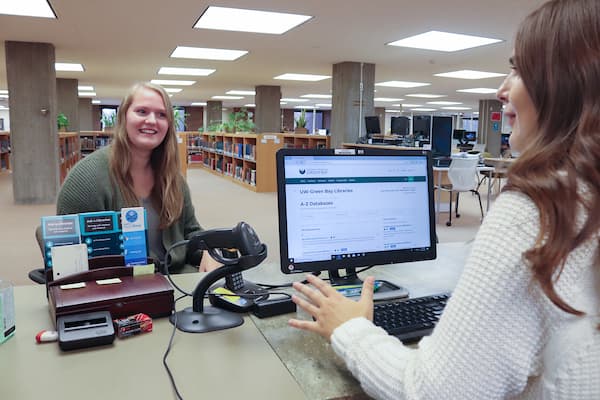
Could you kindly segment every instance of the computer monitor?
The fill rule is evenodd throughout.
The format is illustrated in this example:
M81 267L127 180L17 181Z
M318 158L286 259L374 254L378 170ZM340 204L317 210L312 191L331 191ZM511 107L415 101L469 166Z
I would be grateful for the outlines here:
M369 136L373 134L380 134L381 132L379 120L379 117L375 116L365 116L366 133L368 138Z
M465 131L463 138L464 142L467 143L472 142L476 140L476 132L472 131Z
M408 135L409 131L410 122L408 118L401 116L391 117L390 121L391 129L391 133L395 135L399 135L401 136Z
M432 161L428 150L349 149L281 149L276 153L280 252L281 271L286 274L306 272L328 271L333 285L361 282L356 275L356 268L378 265L436 259L435 217L433 195ZM345 276L340 275L340 270L346 270Z
M464 129L454 129L453 132L453 139L457 140L461 143L464 137L465 131Z
M433 116L432 133L432 139L431 141L433 157L450 157L451 153L453 131L452 133L452 117L443 117Z

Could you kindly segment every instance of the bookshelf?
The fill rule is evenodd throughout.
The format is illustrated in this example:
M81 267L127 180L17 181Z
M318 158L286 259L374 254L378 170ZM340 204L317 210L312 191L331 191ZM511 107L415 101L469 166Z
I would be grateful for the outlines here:
M112 138L112 131L80 131L79 135L79 139L81 148L81 156L82 158L96 150L107 145L111 142Z
M208 132L206 133L194 133L190 136L188 132L188 158L191 166L200 166L217 175L257 192L273 192L277 190L275 156L277 150L284 147L305 148L328 148L330 137L326 136L305 135L272 133L238 133Z
M0 170L10 170L10 133L7 131L0 131Z
M77 162L81 158L79 134L78 132L59 132L59 161L60 183L62 184L69 171Z

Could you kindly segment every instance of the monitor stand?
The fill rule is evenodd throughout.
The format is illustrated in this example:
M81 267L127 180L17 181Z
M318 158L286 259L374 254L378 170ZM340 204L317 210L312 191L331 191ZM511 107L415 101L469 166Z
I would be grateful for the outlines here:
M357 276L356 269L353 267L345 268L346 275L342 276L340 274L340 270L336 269L332 269L328 270L331 285L341 293L350 298L359 298L361 293L360 288L364 282ZM376 286L377 288L373 296L374 301L380 301L404 298L408 297L409 293L407 289L401 286L396 285L386 280L376 279Z

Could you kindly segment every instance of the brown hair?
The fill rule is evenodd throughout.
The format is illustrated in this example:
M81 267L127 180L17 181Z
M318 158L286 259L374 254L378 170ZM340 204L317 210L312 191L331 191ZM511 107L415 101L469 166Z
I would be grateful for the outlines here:
M112 151L109 165L111 177L119 187L126 206L139 206L139 200L133 191L133 181L129 169L131 164L130 143L126 128L126 114L133 101L134 96L140 89L149 89L159 94L163 100L167 115L168 125L168 130L162 143L152 151L151 164L155 176L155 180L151 195L151 200L160 217L160 227L164 228L170 226L180 217L183 207L182 178L180 174L176 134L174 124L173 108L168 95L162 87L151 83L144 82L135 84L124 98L118 110L116 126L112 144Z
M506 190L516 190L529 196L539 209L541 227L535 246L524 253L524 258L531 268L543 291L556 306L569 313L579 315L584 314L566 303L555 291L554 284L563 270L568 255L585 241L593 238L600 228L600 108L600 14L600 0L551 0L530 14L521 24L515 39L515 61L516 67L537 111L537 131L510 170ZM578 224L578 216L581 211L586 213L586 220ZM594 261L597 268L600 261L600 254L596 253Z

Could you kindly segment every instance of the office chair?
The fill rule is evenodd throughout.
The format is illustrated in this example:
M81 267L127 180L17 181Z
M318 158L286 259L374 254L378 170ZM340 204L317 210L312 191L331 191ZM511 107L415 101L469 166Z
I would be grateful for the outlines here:
M438 185L437 189L449 192L449 219L446 223L447 227L452 225L452 198L453 192L456 192L456 196L455 213L457 219L461 216L458 212L459 200L459 196L461 192L471 192L477 195L481 213L481 217L483 220L483 209L480 195L477 189L478 185L477 173L478 157L469 157L465 158L453 158L448 171L448 177L451 183Z
M46 284L46 279L45 268L44 267L38 268L32 270L28 273L28 277L34 282L41 284ZM44 247L42 237L41 226L37 226L35 233L35 237L41 252L42 258L42 266L44 263Z

